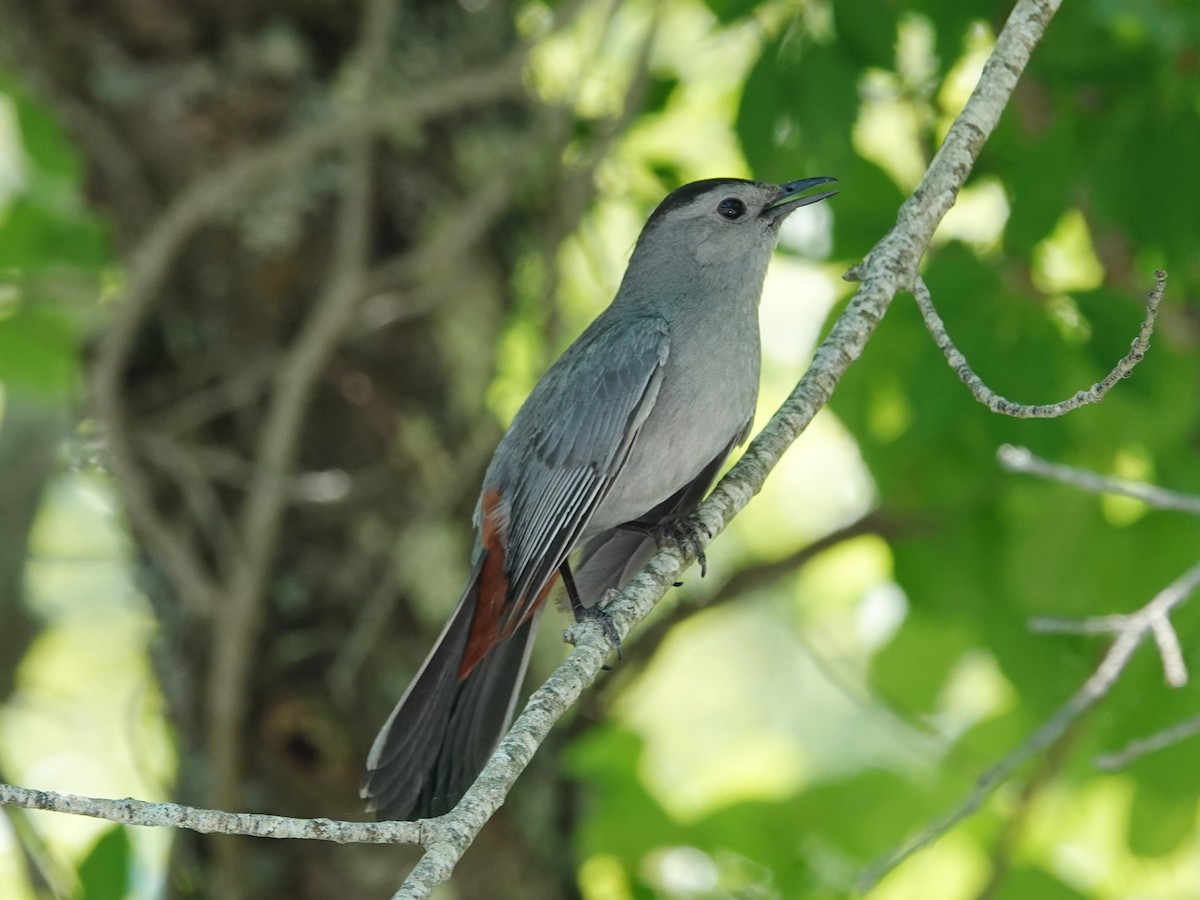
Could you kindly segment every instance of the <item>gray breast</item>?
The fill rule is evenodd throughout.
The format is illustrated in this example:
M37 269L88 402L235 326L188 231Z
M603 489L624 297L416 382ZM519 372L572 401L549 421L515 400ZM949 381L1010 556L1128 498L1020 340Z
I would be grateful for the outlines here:
M712 460L725 451L754 412L759 381L760 351L756 317L736 317L739 328L731 320L714 329L707 340L674 340L655 406L640 430L625 466L587 529L589 536L637 518L692 482Z

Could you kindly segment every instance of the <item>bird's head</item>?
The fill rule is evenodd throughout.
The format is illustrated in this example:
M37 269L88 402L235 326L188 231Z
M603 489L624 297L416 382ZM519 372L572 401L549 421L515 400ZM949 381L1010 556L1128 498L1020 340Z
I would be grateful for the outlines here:
M837 191L805 194L811 188L837 180L829 177L817 177L775 185L730 178L708 179L687 184L668 195L650 216L638 241L638 249L644 252L651 249L657 253L685 254L702 266L747 260L769 252L774 247L781 222L795 210L833 196Z

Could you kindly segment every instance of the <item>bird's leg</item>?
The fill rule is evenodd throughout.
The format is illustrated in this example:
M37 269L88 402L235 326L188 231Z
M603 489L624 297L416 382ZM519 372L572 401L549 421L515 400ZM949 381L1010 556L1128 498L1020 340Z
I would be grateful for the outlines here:
M622 643L610 613L605 608L608 599L608 590L593 607L585 606L582 602L567 560L564 560L559 568L570 606L576 622L595 621L599 623L604 633L616 651L618 659L622 659ZM605 665L605 669L611 668Z
M659 550L665 541L672 540L686 548L690 547L694 552L702 578L706 576L707 568L707 561L701 541L701 533L708 540L713 536L706 526L689 517L681 517L654 524L632 521L618 526L618 528L645 534L653 538Z

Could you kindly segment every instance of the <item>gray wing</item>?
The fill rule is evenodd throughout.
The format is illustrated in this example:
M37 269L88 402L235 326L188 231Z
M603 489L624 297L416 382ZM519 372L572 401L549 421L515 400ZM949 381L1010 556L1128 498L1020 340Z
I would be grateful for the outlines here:
M586 607L594 606L607 588L620 588L649 561L659 548L656 539L639 528L617 527L594 536L585 543L578 561L573 568L573 575L581 602ZM731 452L745 440L753 420L753 413L728 445L687 485L636 521L635 525L650 529L679 518L691 515L712 486L721 468Z
M623 468L640 428L655 403L669 351L668 329L665 321L655 315L615 320L602 316L574 343L543 378L520 411L497 453L501 471L488 474L488 489L499 488L506 501L505 564L509 592L501 630L507 631L527 615L572 549Z

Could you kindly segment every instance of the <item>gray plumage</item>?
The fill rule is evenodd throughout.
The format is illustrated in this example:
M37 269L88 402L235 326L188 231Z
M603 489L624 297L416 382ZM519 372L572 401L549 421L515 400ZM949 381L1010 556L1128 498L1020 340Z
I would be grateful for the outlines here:
M550 585L574 551L582 550L573 572L583 606L594 605L606 588L622 585L653 553L655 541L645 533L690 513L705 494L730 451L746 437L755 409L761 364L757 306L780 222L793 210L833 194L802 195L806 189L834 179L820 178L774 186L737 179L715 179L688 184L668 196L651 215L638 240L616 298L541 378L500 443L486 472L476 517L478 538L472 574L452 619L371 749L362 795L381 817L404 819L442 814L452 808L476 777L510 721L541 606Z

